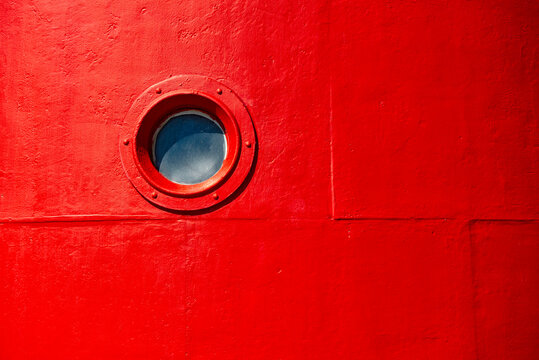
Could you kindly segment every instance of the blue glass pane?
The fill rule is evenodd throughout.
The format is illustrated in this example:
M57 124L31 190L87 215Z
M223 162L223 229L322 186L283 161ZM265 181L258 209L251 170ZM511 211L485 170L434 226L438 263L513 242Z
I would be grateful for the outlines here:
M168 120L157 133L154 145L154 164L161 174L173 182L187 185L201 183L216 174L223 164L227 149L226 138L224 132L220 126L206 115L197 111L186 111L175 115Z

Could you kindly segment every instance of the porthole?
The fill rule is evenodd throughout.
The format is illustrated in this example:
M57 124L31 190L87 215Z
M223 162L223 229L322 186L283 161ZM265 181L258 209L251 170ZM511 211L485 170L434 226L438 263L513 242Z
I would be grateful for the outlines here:
M225 133L219 123L208 115L197 110L184 110L167 118L154 134L152 154L153 164L161 174L174 183L185 185L194 185L204 182L216 174L222 166L227 152L227 145Z
M186 75L174 77L150 87L137 99L127 114L120 136L120 156L128 178L141 195L156 205L173 210L186 211L198 210L213 207L231 197L240 187L253 167L256 148L256 138L253 124L246 107L232 91L217 81L201 76Z

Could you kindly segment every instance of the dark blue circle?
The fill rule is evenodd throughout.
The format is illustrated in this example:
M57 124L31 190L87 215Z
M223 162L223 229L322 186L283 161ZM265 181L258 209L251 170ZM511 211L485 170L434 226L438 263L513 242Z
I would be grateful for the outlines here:
M190 185L200 183L210 178L218 172L222 165L225 158L227 149L226 139L223 129L213 120L203 113L196 111L185 111L171 117L157 132L154 145L154 164L160 173L169 180L179 184Z

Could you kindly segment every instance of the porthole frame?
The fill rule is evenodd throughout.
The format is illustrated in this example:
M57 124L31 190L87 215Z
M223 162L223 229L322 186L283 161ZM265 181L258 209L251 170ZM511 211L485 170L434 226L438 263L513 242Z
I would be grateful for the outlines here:
M216 80L201 75L179 75L153 85L143 92L135 101L128 112L121 130L119 140L121 162L127 176L138 192L151 203L164 208L179 211L193 211L213 207L229 198L244 182L253 165L257 144L254 126L250 115L244 103L232 90ZM227 144L227 152L223 164L218 172L208 179L198 184L189 185L179 184L165 178L155 167L152 160L153 144L155 133L168 117L175 113L188 110L202 111L219 123L225 133Z

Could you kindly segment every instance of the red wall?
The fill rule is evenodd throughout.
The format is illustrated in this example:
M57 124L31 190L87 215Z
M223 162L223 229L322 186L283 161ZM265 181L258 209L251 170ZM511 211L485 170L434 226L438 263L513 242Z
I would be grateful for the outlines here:
M0 4L0 359L539 359L539 196L538 192L539 8L538 1L377 1L373 0L309 1L152 1L10 0ZM229 85L248 105L260 142L254 175L236 200L214 211L193 216L174 214L154 207L137 193L125 176L118 153L118 134L132 101L150 85L177 74L203 74Z

